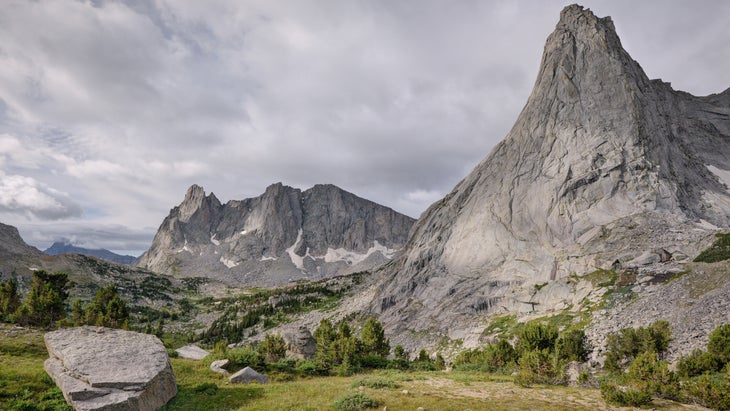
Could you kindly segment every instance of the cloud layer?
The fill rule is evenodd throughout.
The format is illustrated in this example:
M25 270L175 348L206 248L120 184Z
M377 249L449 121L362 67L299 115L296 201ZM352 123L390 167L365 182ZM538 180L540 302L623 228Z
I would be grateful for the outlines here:
M42 248L61 236L116 250L143 251L168 210L180 202L189 184L198 183L224 200L258 196L268 184L280 181L304 189L318 183L331 183L415 217L447 192L507 133L529 94L538 66L545 38L553 29L564 2L492 1L441 2L301 1L100 1L88 2L7 0L0 21L0 221L18 226L25 239ZM730 37L724 16L730 15L730 2L705 0L700 7L690 2L585 1L599 16L612 15L626 48L648 72L696 95L722 91L730 85Z

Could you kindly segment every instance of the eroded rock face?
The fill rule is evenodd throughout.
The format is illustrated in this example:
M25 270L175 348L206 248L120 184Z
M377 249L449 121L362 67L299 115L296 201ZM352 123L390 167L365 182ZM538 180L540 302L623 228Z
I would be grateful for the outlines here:
M430 207L416 224L402 254L385 274L371 306L392 333L430 329L459 338L458 329L474 325L489 313L518 311L525 301L530 302L536 285L615 266L644 264L697 254L699 245L714 231L730 224L730 198L726 178L730 165L730 91L700 98L675 90L661 80L650 80L623 48L610 18L599 18L579 5L565 7L554 32L548 37L535 87L510 133L450 194ZM535 309L552 311L557 306L541 305Z
M160 227L150 248L139 260L138 265L159 272L183 276L198 276L202 273L233 285L275 286L302 279L317 280L351 272L364 271L389 260L403 246L414 220L391 209L358 197L332 185L317 185L304 191L279 184L270 185L262 196L223 204L212 193L206 196L202 187L192 185L180 206L173 208Z
M282 334L282 338L285 340L287 349L286 354L286 358L301 359L310 359L314 357L317 350L316 345L316 341L309 330L306 326L300 326L294 330L289 331Z
M165 347L156 336L128 331L98 327L84 327L62 329L47 333L44 337L50 357L44 364L45 369L62 391L67 401L77 410L155 410L164 405L177 394L176 382Z

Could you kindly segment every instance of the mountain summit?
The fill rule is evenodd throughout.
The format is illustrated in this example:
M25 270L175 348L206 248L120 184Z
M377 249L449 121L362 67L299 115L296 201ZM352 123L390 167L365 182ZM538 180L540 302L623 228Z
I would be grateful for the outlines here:
M320 279L346 273L369 269L390 259L403 245L414 220L391 209L358 197L333 185L317 185L304 191L277 183L270 186L258 197L221 204L212 192L208 197L202 187L194 185L189 188L182 203L173 209L161 225L149 250L141 256L138 265L155 271L177 275L214 277L234 285L272 286L302 279Z
M695 254L699 239L730 223L730 196L728 191L730 159L730 90L703 98L673 90L668 83L650 79L623 48L610 18L599 18L579 5L565 7L554 32L548 37L535 87L511 131L474 170L445 197L428 208L414 227L402 256L391 266L388 278L379 288L372 306L392 328L439 329L459 339L454 320L458 315L460 325L487 313L549 309L567 305L569 298L553 295L540 302L533 299L537 285L573 275L581 276L601 268L632 267L653 259L646 256L662 250L676 260Z

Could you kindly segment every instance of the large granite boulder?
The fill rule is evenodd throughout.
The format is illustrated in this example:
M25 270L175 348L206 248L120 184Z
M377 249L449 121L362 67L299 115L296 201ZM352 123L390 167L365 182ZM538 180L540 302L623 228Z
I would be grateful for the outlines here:
M245 368L237 372L229 377L230 382L235 383L248 383L255 382L259 383L264 384L268 383L268 376L261 374L249 367L245 367Z
M67 401L77 410L113 410L117 411L136 410L155 410L164 405L177 394L177 389L175 379L166 350L158 338L152 335L109 328L84 326L76 328L62 329L47 333L44 338L50 357L44 364L45 369L62 391Z
M284 333L282 336L286 343L286 358L303 359L309 359L313 358L317 350L316 345L316 341L306 326L301 326L294 330Z

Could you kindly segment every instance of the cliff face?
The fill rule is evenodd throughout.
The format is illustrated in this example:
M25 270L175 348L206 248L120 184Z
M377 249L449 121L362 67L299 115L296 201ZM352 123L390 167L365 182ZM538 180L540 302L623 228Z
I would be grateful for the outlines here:
M206 196L202 188L195 185L190 188L180 206L174 208L162 224L149 250L141 256L138 265L155 271L184 276L202 276L213 277L237 285L273 286L301 279L319 279L372 268L390 259L403 245L414 220L390 209L360 198L332 185L317 185L305 192L280 184L273 184L259 197L223 204L212 194Z
M661 248L680 260L694 254L709 232L730 224L730 196L728 191L730 159L730 90L703 98L673 90L668 83L650 79L622 47L610 17L601 18L577 5L565 7L554 32L547 39L539 73L530 97L509 134L450 194L430 207L414 227L403 253L385 274L372 305L391 329L439 329L453 334L453 329L484 314L535 309L533 285L593 271L599 268L636 267ZM555 309L556 301L547 298L538 309Z

